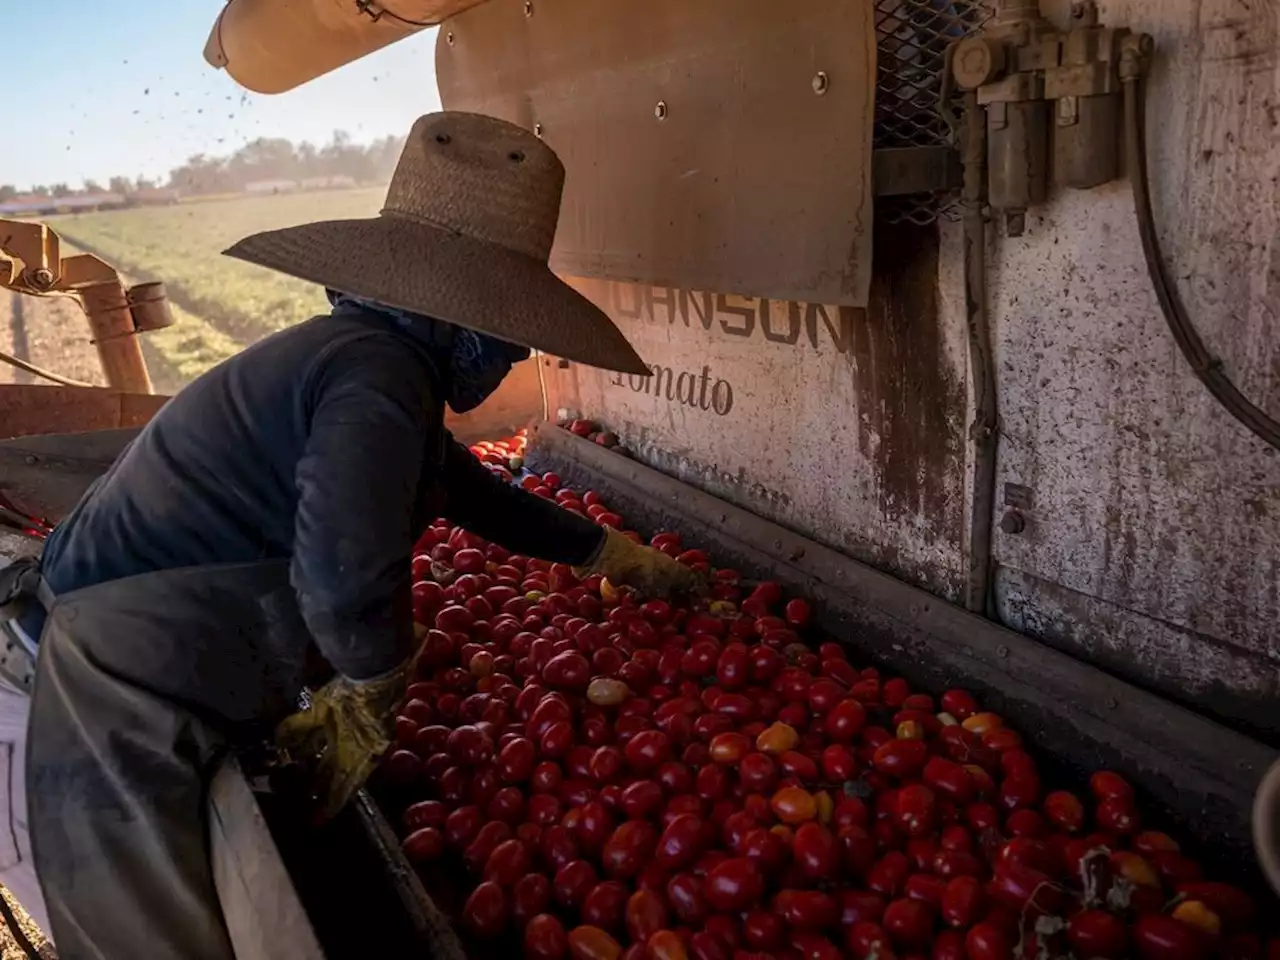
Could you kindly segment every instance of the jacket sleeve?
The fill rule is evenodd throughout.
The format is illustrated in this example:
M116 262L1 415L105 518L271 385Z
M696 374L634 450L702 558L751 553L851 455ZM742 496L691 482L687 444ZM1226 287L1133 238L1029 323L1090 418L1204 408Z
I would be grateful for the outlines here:
M302 613L320 651L338 672L356 680L377 676L400 664L413 650L409 560L413 539L413 522L427 435L440 421L421 362L402 345L388 338L365 337L337 348L319 363L309 392L311 407L309 439L295 471L298 499L291 577Z
M505 482L486 468L461 444L451 441L445 454L444 483L446 494L445 517L470 531L513 552L555 562L581 565L593 558L603 541L605 531L591 521L563 509L551 502Z

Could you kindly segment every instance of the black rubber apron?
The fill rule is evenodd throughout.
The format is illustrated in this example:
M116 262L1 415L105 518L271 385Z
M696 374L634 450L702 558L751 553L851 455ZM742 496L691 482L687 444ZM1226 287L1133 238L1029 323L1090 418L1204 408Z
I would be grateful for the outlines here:
M31 716L27 772L33 853L61 958L227 960L234 957L214 885L209 855L207 793L213 772L234 739L268 734L276 722L295 708L303 685L309 639L289 583L287 559L243 564L182 568L116 580L61 595L53 604L41 636Z

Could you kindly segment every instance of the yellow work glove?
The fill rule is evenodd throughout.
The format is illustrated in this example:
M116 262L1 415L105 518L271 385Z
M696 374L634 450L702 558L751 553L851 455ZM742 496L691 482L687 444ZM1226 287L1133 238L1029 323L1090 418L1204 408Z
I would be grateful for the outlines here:
M696 571L680 563L658 550L638 544L614 529L605 527L605 539L595 558L583 567L575 568L575 575L582 578L591 574L601 574L613 584L629 586L650 597L668 598L674 595L695 593L705 587L705 579Z
M309 707L286 718L276 729L276 744L303 761L316 761L316 785L323 802L321 817L326 820L336 815L362 786L373 771L379 758L390 746L394 729L394 709L404 694L409 668L409 661L378 678L360 681L338 676L312 695Z

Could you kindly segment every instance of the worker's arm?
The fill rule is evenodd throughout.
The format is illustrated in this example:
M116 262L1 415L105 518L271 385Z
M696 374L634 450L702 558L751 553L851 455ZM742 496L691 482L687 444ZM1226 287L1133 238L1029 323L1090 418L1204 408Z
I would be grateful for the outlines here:
M432 411L425 371L415 356L395 341L377 336L346 343L319 364L309 395L313 407L308 444L296 470L298 500L291 577L305 621L320 651L339 673L356 681L378 676L402 664L413 650L409 565L413 536L413 519L428 432L439 411Z
M590 521L500 479L480 463L465 447L453 442L446 453L444 474L447 497L446 517L473 532L514 552L575 566L579 574L601 573L615 583L635 587L647 595L662 596L690 592L700 587L700 578L692 571L657 550L637 544L618 532L600 528Z
M561 508L555 504L504 481L480 463L467 448L454 441L447 445L443 478L446 495L445 517L466 529L513 552L556 562L578 565L586 564L598 553L604 540L604 530L591 521Z

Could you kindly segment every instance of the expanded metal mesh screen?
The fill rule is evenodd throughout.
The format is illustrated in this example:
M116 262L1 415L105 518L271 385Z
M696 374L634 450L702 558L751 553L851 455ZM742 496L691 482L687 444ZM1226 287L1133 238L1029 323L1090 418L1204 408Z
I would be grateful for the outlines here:
M874 147L883 148L934 146L948 142L949 130L939 109L946 46L976 30L988 15L982 0L875 0L875 20L877 35L877 79ZM955 199L947 195L922 194L881 198L876 206L880 216L891 222L928 223L952 213Z

